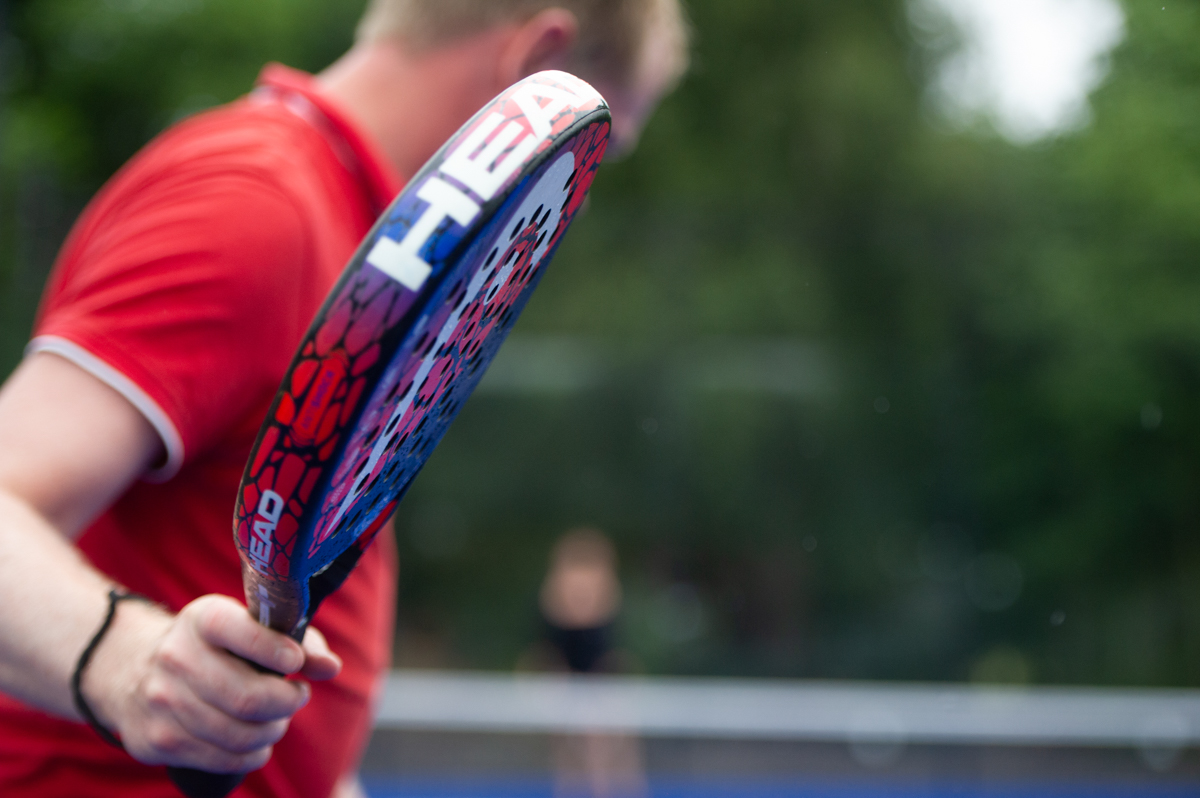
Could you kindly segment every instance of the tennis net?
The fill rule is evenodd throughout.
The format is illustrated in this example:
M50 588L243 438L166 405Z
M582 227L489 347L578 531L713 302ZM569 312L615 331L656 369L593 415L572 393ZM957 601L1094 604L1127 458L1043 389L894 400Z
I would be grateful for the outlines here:
M404 671L391 675L379 710L376 731L364 768L373 798L408 796L545 795L590 794L562 789L563 749L574 740L634 740L643 777L639 794L693 797L723 795L838 796L1200 795L1200 758L1191 750L1200 744L1200 691L1063 687L1018 687L765 680L563 676L540 674Z

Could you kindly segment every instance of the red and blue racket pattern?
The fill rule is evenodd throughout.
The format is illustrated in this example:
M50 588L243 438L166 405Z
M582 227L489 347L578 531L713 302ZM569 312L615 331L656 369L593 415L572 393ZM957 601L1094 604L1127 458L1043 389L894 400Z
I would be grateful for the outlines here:
M611 120L603 99L588 85L565 73L547 72L526 79L501 95L467 124L412 181L382 217L339 279L300 347L248 463L235 512L234 537L243 561L247 600L252 613L266 625L300 638L319 602L342 582L393 510L476 385L531 295L584 199L605 151Z

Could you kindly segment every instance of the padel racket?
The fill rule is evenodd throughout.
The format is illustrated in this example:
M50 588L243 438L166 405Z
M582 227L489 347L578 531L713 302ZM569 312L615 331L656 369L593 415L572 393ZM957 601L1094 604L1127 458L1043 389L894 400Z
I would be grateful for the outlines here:
M306 335L284 379L247 464L235 509L234 538L241 557L247 606L260 623L300 640L320 602L343 582L399 502L484 373L540 279L586 195L605 150L612 121L606 103L591 86L564 72L542 72L521 81L480 110L420 171L376 223L330 293ZM188 798L219 798L235 788L242 777L172 767L171 777Z

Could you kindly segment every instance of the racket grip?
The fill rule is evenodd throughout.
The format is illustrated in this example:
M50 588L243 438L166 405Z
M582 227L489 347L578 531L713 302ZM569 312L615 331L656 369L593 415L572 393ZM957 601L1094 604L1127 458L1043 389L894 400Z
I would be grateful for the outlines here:
M169 778L186 798L223 798L239 786L245 777L243 773L223 774L182 767L167 767Z

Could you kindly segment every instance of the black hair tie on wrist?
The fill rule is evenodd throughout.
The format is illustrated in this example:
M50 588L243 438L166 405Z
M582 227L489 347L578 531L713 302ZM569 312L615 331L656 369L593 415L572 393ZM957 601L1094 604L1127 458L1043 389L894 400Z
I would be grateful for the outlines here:
M71 687L74 703L78 712L100 737L113 746L124 749L121 741L108 729L102 725L86 702L81 691L82 676L95 651L112 624L119 603L126 600L151 601L145 596L112 588L108 594L108 610L103 622L80 656L71 678Z

